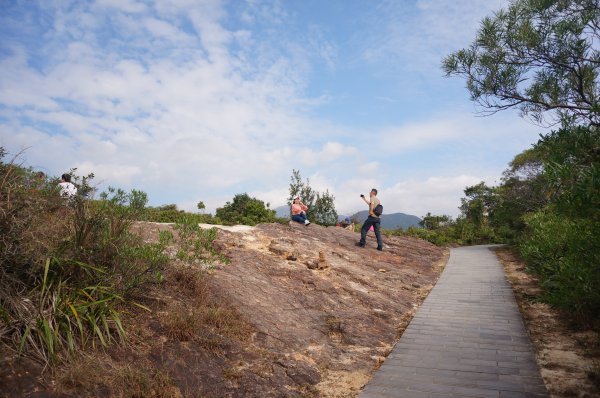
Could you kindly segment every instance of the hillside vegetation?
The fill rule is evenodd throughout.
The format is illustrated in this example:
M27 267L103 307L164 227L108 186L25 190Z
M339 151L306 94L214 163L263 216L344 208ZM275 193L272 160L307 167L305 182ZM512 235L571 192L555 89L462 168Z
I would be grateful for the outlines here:
M89 199L91 176L75 179L80 193L70 201L60 197L55 182L10 162L0 162L0 219L2 256L0 263L0 397L40 394L47 396L110 397L281 397L354 396L389 352L401 330L434 283L443 263L443 249L413 238L386 238L386 252L356 247L357 234L340 228L270 223L236 232L199 228L198 220L172 208L152 211L155 215L165 211L178 218L178 223L158 223L136 220L148 217L144 192L109 189L96 199Z

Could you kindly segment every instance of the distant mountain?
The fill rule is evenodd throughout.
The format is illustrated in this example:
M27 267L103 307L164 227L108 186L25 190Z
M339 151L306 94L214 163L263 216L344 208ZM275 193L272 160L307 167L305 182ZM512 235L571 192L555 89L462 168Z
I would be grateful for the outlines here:
M404 230L412 226L416 227L420 227L419 223L421 220L419 217L402 213L393 213L391 214L383 214L381 218L381 227L385 229L397 229L401 226ZM365 221L368 215L368 211L364 210L354 214L352 218L361 223Z
M282 218L289 218L291 217L290 210L290 206L287 205L283 205L272 209L276 211L276 216Z
M400 227L406 229L411 226L418 227L421 220L419 217L402 213L393 213L391 214L384 214L382 217L381 227L387 229L397 229ZM361 211L350 216L339 214L338 217L338 221L342 221L346 218L352 218L361 223L365 221L369 212L365 210L366 211ZM283 205L272 209L276 211L276 216L283 218L290 218L290 207L287 205Z

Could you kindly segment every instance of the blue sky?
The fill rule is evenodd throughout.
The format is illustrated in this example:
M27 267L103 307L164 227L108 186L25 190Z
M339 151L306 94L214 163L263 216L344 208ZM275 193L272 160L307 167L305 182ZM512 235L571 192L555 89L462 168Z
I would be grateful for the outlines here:
M483 17L507 5L505 0L288 1L234 0L184 0L0 1L0 144L14 154L27 147L20 161L55 176L75 166L82 173L94 172L100 189L110 186L146 190L152 205L173 203L192 211L201 199L210 212L244 191L276 207L286 202L292 169L299 169L315 189L333 192L338 213L349 214L365 207L358 195L377 187L386 213L401 212L422 216L427 212L456 216L464 187L483 181L494 184L515 154L530 147L544 131L510 111L479 118L462 79L444 77L440 64L444 56L470 44Z

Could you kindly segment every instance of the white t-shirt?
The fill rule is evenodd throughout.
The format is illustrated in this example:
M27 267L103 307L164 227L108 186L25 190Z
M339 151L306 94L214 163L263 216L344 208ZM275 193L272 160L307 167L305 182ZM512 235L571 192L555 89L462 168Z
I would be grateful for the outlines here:
M374 196L373 195L370 199L370 210L371 208L374 210L376 206L380 204L380 202L378 198ZM368 214L373 217L380 218L374 214L370 214L372 213Z
M77 194L77 189L73 183L69 182L61 182L59 183L60 189L60 193L61 197L69 198Z

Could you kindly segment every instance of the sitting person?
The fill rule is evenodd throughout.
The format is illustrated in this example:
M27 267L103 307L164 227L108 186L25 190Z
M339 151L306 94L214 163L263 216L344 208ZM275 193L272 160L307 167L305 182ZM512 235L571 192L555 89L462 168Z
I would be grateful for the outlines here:
M348 230L353 231L354 231L354 222L348 217L346 217L340 224L341 227Z
M303 224L307 226L311 223L307 220L306 211L308 210L308 206L301 202L299 197L295 197L293 201L291 208L292 220Z

